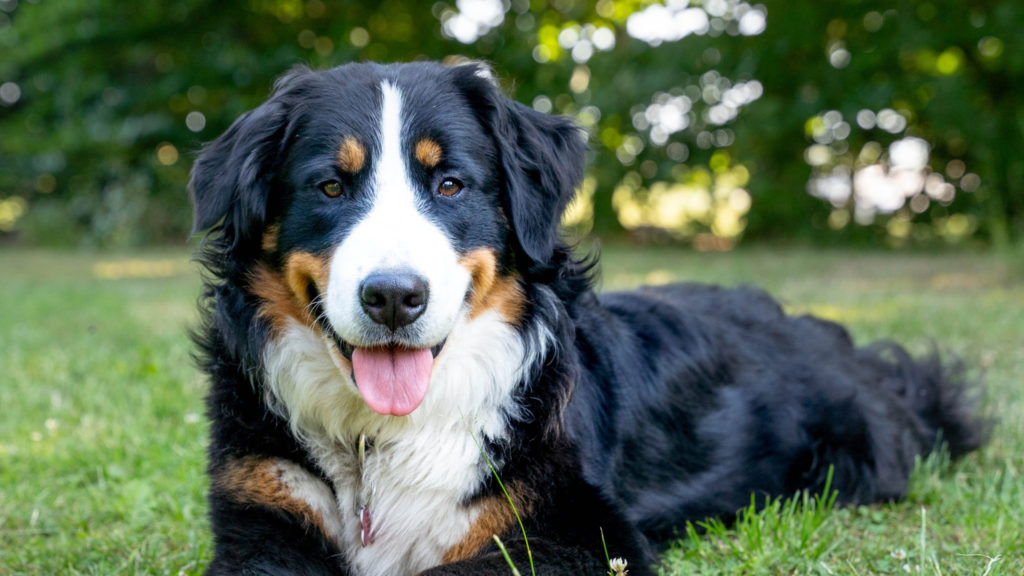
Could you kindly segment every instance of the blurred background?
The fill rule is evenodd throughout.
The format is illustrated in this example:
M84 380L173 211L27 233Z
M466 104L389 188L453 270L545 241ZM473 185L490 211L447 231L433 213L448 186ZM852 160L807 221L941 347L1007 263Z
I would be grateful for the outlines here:
M627 0L495 0L339 2L320 0L177 0L0 0L0 244L104 247L184 244L191 223L186 186L190 164L200 146L222 132L237 116L267 98L273 79L297 63L328 67L352 61L474 58L490 60L511 96L541 111L573 115L591 136L589 173L565 221L576 230L641 242L684 243L701 250L728 250L740 243L781 240L811 244L1020 246L1024 240L1024 37L1024 4L1018 0L840 0L666 0L662 2Z
M938 458L918 469L904 505L839 510L827 516L766 511L745 531L682 540L666 556L666 574L788 574L867 573L1022 574L1024 570L1024 393L1024 98L1024 0L482 0L345 2L321 0L0 0L0 407L0 575L200 574L211 555L203 464L208 429L202 399L208 385L190 358L200 275L187 256L191 213L185 186L196 151L269 95L274 79L298 63L326 68L347 62L482 59L492 63L509 95L541 111L572 115L590 134L588 176L565 217L567 227L602 238L603 290L680 280L765 286L795 313L812 313L849 325L859 343L891 337L921 354L937 346L984 376L998 430L987 450L957 465Z

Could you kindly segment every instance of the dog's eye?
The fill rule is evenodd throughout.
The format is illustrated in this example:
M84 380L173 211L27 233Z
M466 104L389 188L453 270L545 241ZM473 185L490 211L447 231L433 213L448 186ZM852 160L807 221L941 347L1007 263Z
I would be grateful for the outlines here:
M444 196L450 197L459 193L464 187L462 182L454 178L444 178L438 188L438 193Z
M343 192L342 184L335 180L329 180L318 185L319 189L327 196L331 198L338 198Z

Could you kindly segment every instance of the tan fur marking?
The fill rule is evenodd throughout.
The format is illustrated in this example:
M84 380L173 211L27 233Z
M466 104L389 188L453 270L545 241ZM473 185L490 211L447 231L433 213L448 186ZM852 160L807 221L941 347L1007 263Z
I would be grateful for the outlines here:
M429 138L425 138L418 141L415 148L415 155L418 161L427 168L432 168L440 163L442 156L442 149L438 143Z
M496 310L510 323L517 323L521 319L525 306L525 296L516 278L506 277L498 280L488 300L488 307Z
M279 231L279 227L276 223L267 227L263 235L262 242L262 247L264 252L271 252L276 249L278 241Z
M497 262L495 253L488 249L477 249L460 259L460 264L470 272L473 285L472 307L474 314L483 304L494 285L497 272Z
M326 289L327 279L327 267L325 262L320 258L309 253L299 252L287 256L285 264L285 274L289 287L303 307L307 307L310 303L309 293L312 286L314 292L321 293Z
M474 318L488 310L496 310L508 323L515 323L520 320L525 305L523 292L516 277L497 276L497 257L491 249L477 249L462 258L459 263L470 272L473 284L470 318Z
M292 496L292 489L281 479L281 469L277 460L250 456L230 461L225 467L214 474L211 480L213 490L238 503L250 505L256 505L283 511L300 519L308 525L316 527L325 535L329 534L324 524L323 516L306 502Z
M258 313L260 317L270 320L272 330L276 333L281 333L287 328L289 317L311 325L312 319L303 305L297 300L295 295L281 276L272 272L264 266L259 266L250 274L249 287L250 291L262 300Z
M516 519L512 506L503 496L495 496L487 499L480 506L481 512L463 539L445 552L442 560L445 564L470 558L476 555L486 546L492 543L494 535L502 536L515 525ZM521 515L524 511L514 493L510 493Z
M279 333L287 329L288 319L292 318L311 326L315 323L311 315L309 294L311 285L318 294L326 288L327 272L325 261L309 253L296 253L287 257L283 276L261 265L255 268L250 277L249 290L263 301L259 309L259 315L269 320L275 333Z
M347 136L343 140L337 154L337 159L340 166L344 171L351 173L355 173L360 171L364 165L366 153L362 144L355 138L351 136Z

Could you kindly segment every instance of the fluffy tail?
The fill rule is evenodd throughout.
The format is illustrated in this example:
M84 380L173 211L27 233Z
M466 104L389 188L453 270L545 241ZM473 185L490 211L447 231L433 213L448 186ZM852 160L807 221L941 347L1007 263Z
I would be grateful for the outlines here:
M857 351L862 362L875 364L879 372L885 374L882 383L883 388L900 398L922 420L928 432L924 455L943 444L954 459L977 449L986 443L992 430L992 421L981 413L981 386L968 378L962 362L957 358L943 360L936 350L919 360L912 357L899 345L889 342L880 342Z

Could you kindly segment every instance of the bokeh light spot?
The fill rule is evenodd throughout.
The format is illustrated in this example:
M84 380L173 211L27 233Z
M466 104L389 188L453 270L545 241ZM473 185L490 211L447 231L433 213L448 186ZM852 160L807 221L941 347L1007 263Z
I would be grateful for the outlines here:
M494 28L500 25L504 20L506 8L500 0L456 0L456 11L448 11L443 14L442 29L444 34L464 44L471 44Z
M17 103L21 96L22 92L20 87L17 83L9 81L2 84L0 84L0 101L9 106Z
M1004 48L1003 43L999 38L988 36L980 40L978 44L978 49L982 56L988 59L994 59L999 57L1002 55Z
M367 46L370 41L370 34L365 28L359 27L354 27L349 34L349 40L353 46L361 48Z
M187 114L185 121L188 129L193 132L200 132L206 127L206 118L200 111L192 111Z
M838 69L846 68L850 63L852 56L850 52L843 47L839 47L829 52L829 62L832 67Z
M962 160L954 159L949 162L946 167L946 174L949 178L958 179L962 177L966 170L966 165Z
M207 95L207 90L202 85L193 85L187 90L186 95L189 102L197 106L202 104L205 102Z
M27 208L27 202L19 196L13 196L6 198L0 198L0 231L12 231L17 222L25 212Z
M863 17L863 27L869 32L876 32L881 29L884 23L884 17L880 12L874 11L870 11Z
M960 185L961 189L966 192L974 192L978 190L981 184L981 179L977 174L971 173L967 173L961 178Z
M590 70L585 66L577 66L574 70L569 83L570 89L575 93L581 93L587 90L590 80Z
M320 56L328 56L334 51L334 42L329 37L323 36L317 38L314 43L314 49Z
M36 190L44 194L52 193L56 189L57 181L54 175L49 173L45 173L38 176L35 183Z
M300 47L309 50L314 48L317 36L311 29L303 29L298 33L297 40Z
M176 164L179 158L179 153L176 147L169 143L161 143L157 149L157 158L160 163L165 166L170 166Z
M740 18L738 25L739 33L745 36L753 36L761 34L766 30L767 24L767 16L764 8L759 6L745 12Z
M949 48L937 57L935 64L936 70L943 75L953 75L960 69L963 58L963 54L959 48Z

